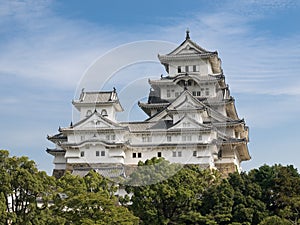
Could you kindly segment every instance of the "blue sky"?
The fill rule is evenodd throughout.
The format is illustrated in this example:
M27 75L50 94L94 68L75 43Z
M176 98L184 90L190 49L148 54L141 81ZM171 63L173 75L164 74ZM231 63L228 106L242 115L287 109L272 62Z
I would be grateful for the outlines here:
M190 29L192 39L206 49L219 52L227 82L230 86L231 94L235 97L237 109L240 117L245 119L250 128L250 139L249 148L252 160L241 165L246 170L255 168L265 163L270 164L278 163L294 165L300 169L299 122L300 108L300 15L300 1L284 0L242 0L204 1L200 0L184 1L115 1L78 1L54 1L48 0L8 1L0 0L0 116L1 134L0 149L9 149L12 155L26 155L37 162L39 168L51 173L52 167L52 157L46 154L45 147L54 147L46 139L46 134L55 134L59 126L68 126L73 117L72 101L76 96L81 79L89 67L95 60L121 45L144 40L156 40L179 44L183 41L186 28ZM149 87L145 77L159 77L163 68L157 63L145 63L127 67L115 74L122 77L136 90L142 100L148 93ZM143 114L135 109L134 105L119 94L124 108L130 109L132 114L123 118L144 118ZM123 90L124 81L115 84L118 90ZM103 87L111 89L110 82ZM140 80L136 84L130 80ZM128 90L126 96L132 94Z

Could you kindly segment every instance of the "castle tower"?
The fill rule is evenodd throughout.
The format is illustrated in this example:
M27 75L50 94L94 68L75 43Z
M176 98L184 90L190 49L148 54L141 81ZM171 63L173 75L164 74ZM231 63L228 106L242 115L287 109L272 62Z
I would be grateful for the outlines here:
M149 116L145 121L137 122L116 122L115 114L124 110L119 102L115 89L110 92L82 92L79 100L73 101L73 105L80 111L80 120L75 124L59 130L59 134L47 138L56 145L56 149L48 149L47 152L53 155L55 167L54 174L59 177L65 170L69 170L76 174L84 175L92 168L105 176L111 177L124 175L129 168L134 168L140 160L144 161L153 157L163 157L171 162L186 164L196 164L204 168L219 169L225 176L229 173L241 170L240 163L250 159L248 148L248 129L244 120L239 118L235 106L234 98L230 94L229 87L226 83L218 53L206 50L192 41L187 30L185 40L173 51L165 55L158 55L159 60L166 70L166 75L156 80L148 80L151 88L147 102L138 102L139 107Z

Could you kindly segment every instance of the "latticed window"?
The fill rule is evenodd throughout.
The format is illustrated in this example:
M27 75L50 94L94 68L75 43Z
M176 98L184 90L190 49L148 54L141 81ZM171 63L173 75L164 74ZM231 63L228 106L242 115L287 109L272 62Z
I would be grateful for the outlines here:
M205 95L208 96L209 96L210 92L209 93L209 88L206 88L205 91Z
M171 142L172 141L172 137L169 135L167 135L167 142Z
M185 72L189 72L189 66L185 66Z
M149 135L143 135L142 138L142 142L152 142L152 137Z
M169 90L167 90L167 97L171 97L171 91Z
M195 65L193 65L193 72L197 72L197 66Z

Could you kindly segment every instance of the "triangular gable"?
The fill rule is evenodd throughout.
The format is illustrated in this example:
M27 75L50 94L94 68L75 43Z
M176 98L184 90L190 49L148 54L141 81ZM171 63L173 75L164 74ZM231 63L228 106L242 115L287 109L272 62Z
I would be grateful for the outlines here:
M186 39L183 43L167 55L174 55L187 54L191 54L195 53L199 54L212 53L212 52L206 50L198 45L194 42L189 39Z
M198 102L191 101L191 98L190 98L186 96L185 100L178 104L173 106L175 110L192 110L201 109L205 106L203 106L199 104L198 103ZM171 109L170 107L169 109Z
M179 96L162 111L156 114L152 117L146 120L149 121L156 121L161 120L164 118L166 118L169 113L169 111L184 109L190 109L188 110L195 109L200 109L205 107L205 106L202 102L198 101L195 97L193 97L189 91L185 90L186 91L182 92L180 96ZM185 108L188 106L185 104L189 104L190 107L193 107L191 108Z
M170 126L169 130L176 129L211 129L211 126L203 124L198 122L192 118L190 118L186 113L186 115L182 117L178 122L171 127Z
M91 115L80 121L72 126L72 128L77 129L89 128L93 128L102 129L100 128L106 129L111 129L118 128L122 127L118 124L112 121L107 118L102 116L101 114L96 111L94 111Z
M203 109L207 112L209 117L212 117L208 120L213 121L223 122L226 121L232 121L232 119L223 115L215 110L206 105L193 96L188 90L184 90L186 91L182 92L180 96L179 96L162 111L147 119L147 121L151 122L152 121L157 121L161 120L169 115L169 112L175 110L182 110ZM188 105L191 108L187 108Z
M183 109L190 109L203 108L205 105L194 97L188 90L186 90L182 92L180 96L176 99L168 106L167 107L168 110L171 110L176 109L174 110Z

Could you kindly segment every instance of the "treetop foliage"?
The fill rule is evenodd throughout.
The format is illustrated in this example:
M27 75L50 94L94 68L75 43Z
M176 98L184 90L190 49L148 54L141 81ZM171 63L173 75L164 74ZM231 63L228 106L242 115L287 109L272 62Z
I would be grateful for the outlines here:
M53 225L75 225L80 224L91 225L122 224L126 225L143 224L166 224L233 225L293 225L300 224L300 176L297 170L292 166L275 165L271 166L265 165L251 171L231 174L226 178L222 178L218 171L201 169L198 165L188 165L172 164L162 158L155 158L139 163L138 169L134 171L126 181L125 185L119 186L92 170L84 177L75 176L68 172L60 179L56 179L37 169L35 163L26 157L10 157L8 151L0 150L0 224ZM118 188L124 188L129 195L121 196L116 195Z

